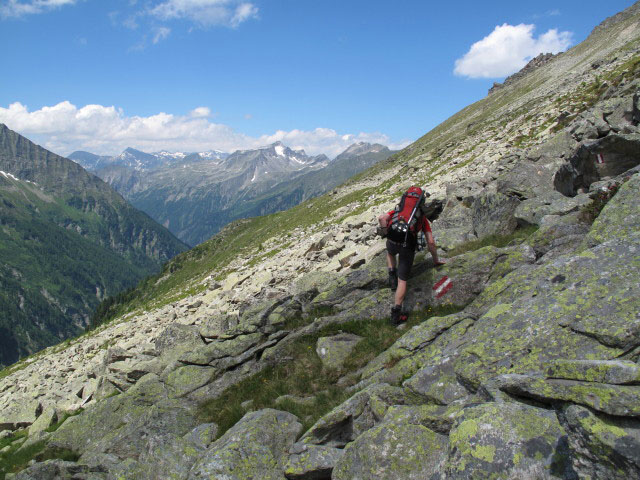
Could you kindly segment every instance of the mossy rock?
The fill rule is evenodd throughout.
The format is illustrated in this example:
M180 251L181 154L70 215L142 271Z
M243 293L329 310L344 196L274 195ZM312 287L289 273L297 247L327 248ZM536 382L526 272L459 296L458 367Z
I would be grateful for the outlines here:
M183 400L177 400L170 397L167 387L159 381L157 376L149 374L126 392L103 400L76 416L69 418L49 438L47 445L77 452L85 458L100 454L110 454L121 460L128 458L136 458L147 449L150 441L160 444L173 435L182 436L192 430L197 424L194 412L190 410L190 405Z
M349 399L318 420L302 437L300 441L304 443L341 447L352 441L364 432L371 428L382 420L389 406L405 404L416 400L403 389L385 384L374 384L357 393Z
M583 382L571 380L553 379L545 379L521 375L504 375L499 389L513 395L529 398L548 404L552 404L560 402L569 402L584 405L606 414L620 416L640 417L640 388L636 386L624 385L612 385L593 382Z
M545 371L547 378L556 378L613 384L640 384L640 365L630 361L614 360L559 360L549 364Z
M324 446L301 444L297 444L292 447L291 454L284 470L285 475L288 480L298 480L329 479L334 468L339 459L343 456L345 450L332 447Z
M571 467L565 432L559 423L554 412L519 404L505 403L488 403L466 409L461 415L449 435L449 455L445 467L446 479L511 479L515 478L558 479L574 478Z
M549 264L534 269L518 270L489 285L471 307L481 311L490 306L469 331L469 343L457 352L456 369L457 376L473 389L498 374L541 372L546 364L557 359L609 359L617 357L635 345L640 334L640 324L637 318L637 299L640 294L640 284L636 281L640 274L640 261L635 251L640 243L640 233L631 241L611 241L576 255L562 257Z
M430 478L439 472L447 454L447 437L431 430L423 425L419 414L412 415L403 410L394 409L385 418L383 422L359 436L356 440L345 447L344 454L335 467L331 478L336 480L365 479L421 479Z
M629 419L604 415L597 415L589 409L581 406L568 404L562 410L560 418L564 427L569 435L569 445L574 459L573 464L581 479L586 478L618 480L625 480L633 478L640 478L640 421L636 419Z
M267 480L284 480L283 473L289 449L293 444L302 427L295 416L289 413L270 409L266 409L247 414L233 427L209 447L207 451L196 463L191 470L188 479L193 480L204 478L224 478L228 480L244 480L253 478Z
M614 197L608 202L594 222L592 227L584 242L584 246L587 247L602 243L608 240L617 239L627 240L634 234L640 231L640 174L634 174L630 180L622 185Z

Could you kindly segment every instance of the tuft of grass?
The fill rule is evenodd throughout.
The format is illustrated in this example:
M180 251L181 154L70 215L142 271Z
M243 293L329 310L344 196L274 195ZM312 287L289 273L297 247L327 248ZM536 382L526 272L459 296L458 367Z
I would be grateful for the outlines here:
M474 251L487 246L494 246L500 248L507 246L512 243L521 243L525 239L538 230L539 226L534 225L518 229L510 235L492 235L479 239L470 241L460 245L446 253L450 256L455 256Z
M222 435L248 412L240 404L251 401L251 411L270 407L288 411L300 418L305 431L320 418L352 395L346 392L346 384L354 384L358 379L356 372L393 344L408 329L399 330L391 325L388 318L356 320L345 323L330 325L313 334L301 337L287 347L282 357L288 359L286 363L271 366L227 389L218 397L199 405L199 416L203 422L215 422L219 427L218 436ZM317 340L321 337L334 335L340 333L351 333L363 337L340 370L327 369L322 363L315 350ZM443 316L458 312L463 307L448 305L441 307L412 312L407 323L407 329L434 316ZM297 397L310 397L307 402L289 400L276 404L276 399L284 395L291 395ZM351 382L343 382L338 386L338 380L350 374Z
M35 443L23 449L19 449L22 443L16 445L15 441L19 438L16 434L12 439L11 449L3 454L0 454L0 480L4 480L8 473L16 473L27 467L29 463L33 460L40 462L53 459L58 459L66 461L76 461L81 457L77 453L70 450L57 448L48 448L45 441Z

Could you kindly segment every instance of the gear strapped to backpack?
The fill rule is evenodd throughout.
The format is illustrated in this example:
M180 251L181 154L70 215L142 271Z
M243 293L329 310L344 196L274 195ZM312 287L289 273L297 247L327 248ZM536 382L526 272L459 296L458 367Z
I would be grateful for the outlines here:
M415 242L416 236L417 226L422 213L420 208L424 200L425 195L422 189L413 185L403 195L400 202L396 207L392 215L387 235L389 239L397 243L402 243L403 247L407 246L411 234Z

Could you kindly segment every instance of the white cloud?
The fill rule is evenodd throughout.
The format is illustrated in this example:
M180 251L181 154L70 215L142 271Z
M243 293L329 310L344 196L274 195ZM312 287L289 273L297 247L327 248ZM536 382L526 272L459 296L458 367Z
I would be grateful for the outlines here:
M185 116L160 113L146 117L124 115L124 111L113 106L89 105L79 108L69 102L65 101L53 106L47 106L31 112L26 106L18 102L13 103L6 108L0 107L0 122L48 149L60 154L67 155L76 150L84 150L99 154L111 155L119 153L128 146L149 152L162 150L179 151L202 151L214 149L230 152L240 149L250 149L280 141L295 149L303 149L311 155L324 153L333 158L353 143L361 141L384 144L393 149L403 148L409 141L393 142L388 136L381 133L340 133L330 128L318 128L306 131L302 130L280 131L255 138L236 131L227 125L210 122L211 110L207 107L198 107Z
M205 26L223 26L236 27L242 23L252 18L256 18L258 14L258 9L254 4L237 0L167 0L150 8L149 13L154 16L162 20L181 19L186 19L198 24Z
M154 44L156 44L162 40L163 40L168 37L171 31L171 29L166 27L159 27L155 30L152 42Z
M481 40L473 44L468 52L461 58L455 61L454 74L474 78L493 78L504 77L518 71L527 64L529 60L541 53L558 53L567 49L572 44L572 32L560 32L556 29L549 30L538 38L534 38L535 25L520 24L515 26L505 24L495 27L493 32Z
M9 17L21 17L25 15L42 13L49 10L62 6L75 4L77 0L7 0L0 5L0 17L6 18Z

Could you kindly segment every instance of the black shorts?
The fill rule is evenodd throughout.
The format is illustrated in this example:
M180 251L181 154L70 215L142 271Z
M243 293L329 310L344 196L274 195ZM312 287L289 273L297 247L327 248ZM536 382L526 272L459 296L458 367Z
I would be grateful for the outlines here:
M411 270L415 255L415 245L411 242L404 248L401 243L397 243L387 239L386 246L388 253L394 256L399 254L398 264L397 262L398 277L400 280L407 281Z

